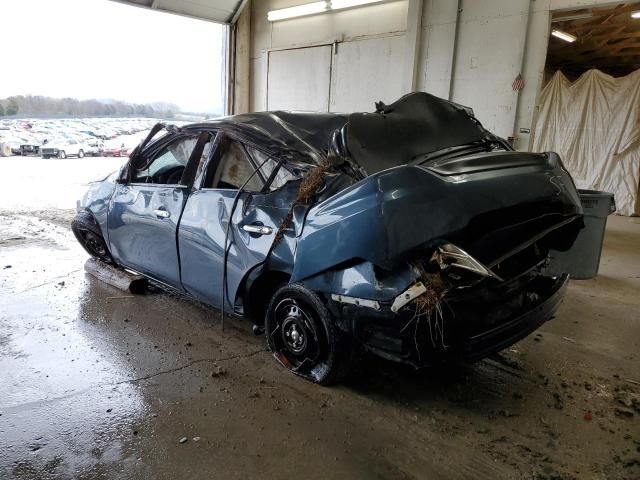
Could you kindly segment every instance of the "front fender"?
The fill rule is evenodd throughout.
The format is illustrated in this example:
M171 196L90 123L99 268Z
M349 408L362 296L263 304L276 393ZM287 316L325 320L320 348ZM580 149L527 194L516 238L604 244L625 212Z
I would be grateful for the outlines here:
M78 210L83 210L91 212L96 221L99 225L106 241L108 241L108 228L107 223L109 206L111 198L115 190L117 173L114 173L102 181L94 182L90 183L88 188L83 197L78 203Z

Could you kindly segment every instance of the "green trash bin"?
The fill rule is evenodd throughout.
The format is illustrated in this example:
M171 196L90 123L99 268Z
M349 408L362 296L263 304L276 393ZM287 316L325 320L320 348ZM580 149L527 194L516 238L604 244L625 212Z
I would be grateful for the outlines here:
M569 273L571 278L578 279L589 279L595 277L598 273L605 230L608 215L615 211L614 195L610 193L592 190L578 190L584 212L584 226L571 249L565 252L550 251L551 261L545 271L551 274Z

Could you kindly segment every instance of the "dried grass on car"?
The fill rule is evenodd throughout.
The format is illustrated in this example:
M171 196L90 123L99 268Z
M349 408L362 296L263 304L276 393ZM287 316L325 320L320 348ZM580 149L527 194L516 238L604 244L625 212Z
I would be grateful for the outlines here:
M300 183L299 189L295 200L287 215L281 223L275 236L271 251L277 246L284 236L285 230L291 226L293 217L293 207L297 205L310 205L317 193L323 185L325 174L333 168L336 160L333 155L329 155L320 165L313 167Z
M420 354L418 336L421 320L426 320L429 332L430 341L434 348L439 347L446 351L447 347L445 341L444 330L443 299L447 292L440 271L434 272L428 271L421 260L417 260L410 263L417 273L420 280L426 289L426 291L414 299L412 303L414 307L414 315L402 330L406 330L412 323L415 325L414 332L414 339L419 356Z

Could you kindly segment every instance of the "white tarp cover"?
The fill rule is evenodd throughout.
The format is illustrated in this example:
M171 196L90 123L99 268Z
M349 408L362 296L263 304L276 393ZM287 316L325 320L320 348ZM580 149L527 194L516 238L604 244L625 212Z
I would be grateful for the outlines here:
M624 215L640 214L639 188L640 180L640 69L624 77L614 78L598 70L589 70L572 84L560 71L556 73L542 91L532 146L534 152L553 151L559 153L566 167L573 177L577 187L612 192L615 196L617 213Z

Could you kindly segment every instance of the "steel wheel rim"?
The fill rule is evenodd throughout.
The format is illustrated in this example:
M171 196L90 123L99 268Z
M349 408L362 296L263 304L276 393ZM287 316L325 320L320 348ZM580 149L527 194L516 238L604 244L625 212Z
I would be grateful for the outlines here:
M269 334L275 347L274 352L281 363L291 370L300 373L307 373L320 363L323 355L322 341L319 334L320 330L314 317L306 306L297 300L286 297L275 306L273 313L276 321L275 329Z
M101 239L97 235L90 231L83 228L80 232L82 237L84 241L85 246L96 256L102 258L106 256L106 250Z

